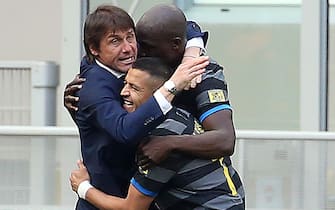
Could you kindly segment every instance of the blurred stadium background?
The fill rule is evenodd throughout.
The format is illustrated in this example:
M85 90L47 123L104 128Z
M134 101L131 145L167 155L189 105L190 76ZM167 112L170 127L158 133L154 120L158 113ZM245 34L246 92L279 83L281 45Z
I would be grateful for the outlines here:
M87 13L103 3L109 3L120 6L130 13L136 22L143 12L155 4L164 3L172 3L182 8L188 19L197 21L203 29L209 31L208 54L224 66L229 88L230 100L234 109L234 120L238 137L233 163L241 174L246 190L248 210L326 210L335 209L335 154L335 96L335 1L319 0L308 1L298 0L151 0L78 0L74 1L38 0L2 0L0 10L1 39L0 68L0 210L73 210L77 197L71 190L68 179L71 170L76 167L75 162L81 157L77 129L63 106L62 96L65 84L73 79L79 68L80 59L83 54L81 28Z

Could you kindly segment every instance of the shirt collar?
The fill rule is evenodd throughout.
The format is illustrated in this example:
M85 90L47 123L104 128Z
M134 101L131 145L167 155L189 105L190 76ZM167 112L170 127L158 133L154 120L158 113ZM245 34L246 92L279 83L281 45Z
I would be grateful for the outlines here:
M98 63L96 64L110 72L111 73L119 79L120 78L124 76L125 74L126 73L122 73L112 69L107 66L103 64L99 61L96 59L95 58L95 62Z

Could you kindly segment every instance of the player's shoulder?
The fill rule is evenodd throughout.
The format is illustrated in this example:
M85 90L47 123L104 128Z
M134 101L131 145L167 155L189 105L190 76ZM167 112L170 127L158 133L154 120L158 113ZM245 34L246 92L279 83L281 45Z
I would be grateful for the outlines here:
M220 64L213 59L211 59L210 62L206 68L205 72L202 77L202 80L212 79L225 80L224 70L224 66Z
M217 61L210 57L209 63L207 67L206 66L206 70L210 70L215 71L222 70L224 69L223 65L219 64Z

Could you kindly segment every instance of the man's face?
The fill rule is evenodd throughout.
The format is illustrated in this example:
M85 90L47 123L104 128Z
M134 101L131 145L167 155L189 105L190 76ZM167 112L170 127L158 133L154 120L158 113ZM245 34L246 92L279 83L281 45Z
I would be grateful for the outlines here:
M131 67L137 56L137 44L134 29L128 29L130 30L123 31L109 32L104 36L100 42L100 46L99 50L95 52L98 60L105 65L117 71L123 72L127 72Z
M153 34L145 30L137 30L137 38L139 46L139 57L159 57L165 61L166 63L172 67L176 66L175 65L178 61L177 57L179 57L179 53L174 50L171 40L164 38L164 35L160 36L153 35Z
M157 39L153 37L150 37L140 36L140 38L138 38L139 50L139 56L142 57L159 57L164 60L167 61L169 56L167 56L171 53L169 52L171 47L170 46L166 41Z
M136 110L140 105L147 101L149 97L153 95L152 79L149 73L142 71L137 69L131 68L128 72L125 79L125 85L123 89L121 91L121 95L123 99L123 108L129 112L132 112Z

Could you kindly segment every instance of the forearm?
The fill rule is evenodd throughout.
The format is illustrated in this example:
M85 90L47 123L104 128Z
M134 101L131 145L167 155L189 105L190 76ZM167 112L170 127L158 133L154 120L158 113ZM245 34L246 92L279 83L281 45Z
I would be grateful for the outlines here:
M130 185L127 196L126 198L122 198L104 193L90 184L89 180L90 178L87 170L85 166L82 161L77 161L78 169L72 171L70 178L72 190L77 193L80 198L87 201L99 209L108 210L147 210L154 198L145 195L136 189L134 186Z
M234 153L235 141L235 132L232 119L232 114L230 110L221 110L207 117L202 123L205 132L199 135L188 136L180 136L175 139L172 143L172 149L175 151L185 152L193 155L198 157L209 158L217 158L225 156L230 156Z
M154 198L152 197L146 196L141 193L138 191L131 184L128 191L128 193L127 198L122 198L106 194L100 191L95 188L90 188L87 192L85 197L85 201L86 200L98 208L104 210L148 210L149 207Z
M108 195L100 191L95 188L92 188L87 191L85 199L86 200L98 208L104 210L128 210L127 206L125 204L125 199L113 196Z
M144 157L140 157L138 163L143 168L149 168L153 163L158 164L164 160L172 152L179 152L188 154L196 157L208 159L214 159L226 156L230 156L234 153L235 139L235 133L230 110L221 110L207 117L202 123L205 132L197 135L185 135L187 134L179 135L155 136L150 136L149 141L139 147L140 154Z
M128 144L134 144L138 142L140 138L142 138L145 136L153 129L164 120L163 114L158 105L152 97L146 103L141 106L134 112L129 113L124 110L117 101L113 101L108 103L99 104L93 108L89 109L85 112L78 112L81 113L86 114L84 119L88 121L94 126L103 130L115 140L121 143Z
M220 130L212 130L199 135L187 135L171 136L172 140L171 141L167 141L169 145L168 146L171 151L183 152L197 157L213 159L218 158L225 156L230 156L233 154L234 150L235 139L235 135L230 135Z

